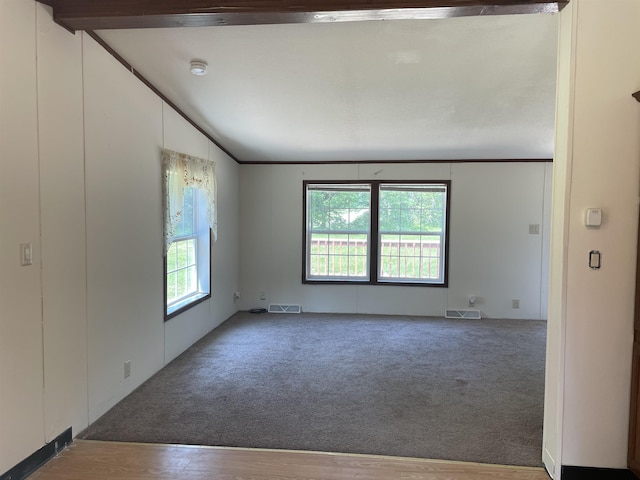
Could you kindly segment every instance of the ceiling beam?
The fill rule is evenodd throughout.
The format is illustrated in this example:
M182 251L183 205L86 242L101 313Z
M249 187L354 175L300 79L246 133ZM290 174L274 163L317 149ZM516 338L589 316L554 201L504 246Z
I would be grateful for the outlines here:
M370 20L449 18L447 17L505 14L540 13L555 13L564 7L569 0L554 1L544 0L347 0L246 0L71 0L39 0L53 8L54 21L72 31L82 30L237 25L289 23L314 23Z

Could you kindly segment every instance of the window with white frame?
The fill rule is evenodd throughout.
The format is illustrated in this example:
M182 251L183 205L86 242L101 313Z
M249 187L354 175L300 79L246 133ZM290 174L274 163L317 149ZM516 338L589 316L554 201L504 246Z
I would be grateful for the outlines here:
M356 282L374 284L390 284L447 286L447 237L449 181L415 181L405 182L379 181L357 182L316 182L304 181L304 214L305 230L303 282Z
M215 238L216 228L215 195L215 171L213 162L166 150L163 153L163 165L165 212L165 318L169 319L195 305L211 297L211 242Z

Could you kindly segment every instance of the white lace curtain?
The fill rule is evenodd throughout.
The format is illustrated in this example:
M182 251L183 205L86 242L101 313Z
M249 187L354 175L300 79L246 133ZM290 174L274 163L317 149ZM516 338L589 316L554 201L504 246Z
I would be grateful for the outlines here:
M166 255L175 237L175 230L182 217L184 190L188 187L193 187L204 192L207 200L207 216L210 228L212 229L214 242L217 236L217 219L215 162L164 149L162 153L163 195L163 207L165 219L164 224L164 254Z

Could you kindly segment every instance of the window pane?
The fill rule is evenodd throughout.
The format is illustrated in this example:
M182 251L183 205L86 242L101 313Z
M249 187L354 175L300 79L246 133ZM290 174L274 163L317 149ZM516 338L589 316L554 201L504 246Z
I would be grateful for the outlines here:
M310 253L313 255L324 254L328 254L328 246L329 234L312 234L311 239L311 248Z
M167 272L169 272L174 271L177 267L177 261L176 242L175 242L173 243L172 243L167 253Z
M441 267L444 256L443 244L445 220L446 185L424 184L382 184L380 188L379 241L380 258L379 279L391 281L443 281L443 272Z
M179 231L175 231L177 236L185 236L195 234L195 191L193 187L188 187L184 190L182 218Z
M176 273L172 272L167 275L167 299L168 303L174 301L177 297L177 282Z
M198 292L197 250L196 252L197 238L189 238L182 240L178 240L172 243L167 255L167 304L171 304L181 300L186 297Z
M328 276L328 257L325 255L319 256L321 255L311 255L310 260L310 274L316 276Z
M197 271L195 265L186 268L186 293L191 294L195 293L197 290Z
M369 185L307 185L307 211L308 265L307 278L366 278L368 274L368 264L370 217L370 204L371 198Z

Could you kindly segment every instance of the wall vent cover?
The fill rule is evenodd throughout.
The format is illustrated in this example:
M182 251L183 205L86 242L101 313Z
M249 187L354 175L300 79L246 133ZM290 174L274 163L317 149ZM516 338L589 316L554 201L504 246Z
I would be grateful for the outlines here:
M456 319L481 319L481 315L479 310L471 309L445 309L445 318Z
M268 311L270 313L301 313L301 306L298 304L269 304Z

